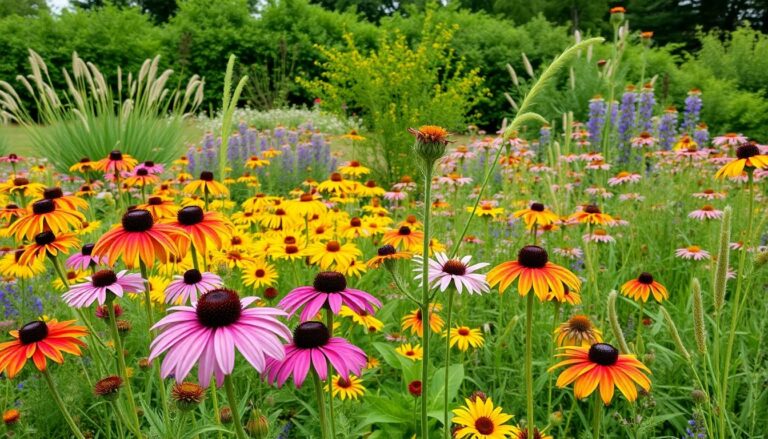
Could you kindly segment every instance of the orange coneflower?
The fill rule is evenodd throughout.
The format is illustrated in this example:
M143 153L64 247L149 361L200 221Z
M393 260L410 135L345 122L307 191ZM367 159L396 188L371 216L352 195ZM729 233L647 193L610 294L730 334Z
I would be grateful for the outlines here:
M152 215L148 210L136 209L126 212L123 216L121 222L99 238L93 249L92 255L106 257L110 266L114 265L118 258L122 258L127 268L133 268L139 259L148 266L152 266L157 258L163 263L168 261L169 255L176 255L180 253L176 243L179 239L183 239L187 235L172 225L161 223L155 223Z
M17 218L22 217L26 213L26 209L12 203L7 204L7 205L0 209L0 220L5 221L9 223L13 221Z
M160 177L156 175L150 173L147 169L142 167L143 168L137 168L133 174L129 176L125 179L125 184L130 187L137 187L142 188L148 185L152 185L160 182Z
M107 157L102 159L95 163L95 169L106 173L117 173L125 171L131 171L136 165L138 161L129 155L125 154L118 150L112 150Z
M60 187L53 187L43 190L43 199L52 200L58 209L72 210L83 209L88 209L89 205L86 201L76 196L70 195L65 195Z
M423 327L424 325L422 312L420 308L413 311L402 318L402 327L404 331L409 329L412 334L416 334L421 338L423 335ZM433 333L441 333L445 321L437 314L442 308L441 304L432 304L429 314L429 326Z
M610 223L613 219L610 215L602 213L598 206L591 204L585 206L579 211L571 215L571 219L578 222L596 225L601 225Z
M321 192L327 192L336 195L344 194L350 192L355 188L355 181L345 180L339 172L333 172L328 180L323 181L318 185L317 190Z
M543 203L534 202L526 209L519 210L514 212L513 215L516 218L522 218L527 228L531 230L534 226L541 227L556 223L560 219L557 215L545 207Z
M45 187L43 184L31 182L29 179L22 177L16 177L8 180L0 186L0 192L12 194L20 194L25 197L30 196L37 196L42 193Z
M217 212L204 212L203 209L197 206L188 206L179 210L176 216L175 220L171 220L170 224L181 229L187 233L180 238L176 238L182 251L189 245L190 241L201 254L206 255L209 241L217 248L221 248L233 229L233 227L221 213Z
M614 392L614 388L618 387L622 394L631 402L636 400L638 394L635 383L646 391L650 390L651 382L643 371L650 373L650 370L632 355L623 355L612 345L605 343L596 343L588 347L573 346L561 348L564 353L556 355L566 359L551 367L549 371L564 366L568 366L559 376L556 383L558 387L564 387L575 382L574 395L578 400L588 397L599 385L601 398L606 405L611 402Z
M57 235L49 231L45 231L35 235L33 242L27 245L24 250L19 259L19 263L25 265L31 265L36 261L49 255L55 257L60 253L65 254L72 248L79 246L79 241L74 234L68 233Z
M651 294L658 303L668 298L668 291L663 285L656 281L650 273L642 272L638 277L627 282L622 285L621 290L622 294L632 298L633 300L646 302Z
M53 200L45 199L34 202L27 210L27 214L16 221L9 227L9 233L16 236L16 240L21 240L23 236L30 240L35 235L44 231L50 231L56 234L66 232L73 228L78 228L86 218L80 212L72 210L57 208Z
M71 166L70 165L69 171L72 172L86 173L95 170L96 165L97 164L87 157L84 157L78 162Z
M10 331L10 335L16 340L0 343L0 372L4 372L9 378L13 379L25 365L27 360L31 358L38 370L45 371L47 366L46 357L59 364L63 363L63 352L79 356L81 352L80 348L86 345L79 339L87 335L86 328L73 325L74 321L57 322L55 319L48 322L36 321L28 323L18 330Z
M563 301L565 294L565 288L578 292L580 288L581 282L575 274L563 267L549 262L546 250L538 246L529 245L524 247L519 251L517 260L505 262L492 269L486 277L491 287L499 284L499 290L502 294L509 285L519 278L518 285L518 291L521 296L526 296L532 288L537 296L542 301L546 300L550 291L558 300Z
M399 259L409 259L411 256L411 254L406 252L397 252L393 245L384 245L377 250L377 255L370 259L366 264L371 268L378 268L387 261L391 261Z
M736 158L720 168L715 175L715 178L732 177L736 177L741 176L744 169L753 170L756 168L764 168L768 167L768 155L764 155L760 154L760 150L757 145L753 144L739 146L736 150Z
M556 336L556 342L558 346L590 346L596 343L602 342L602 334L600 330L595 327L586 315L573 315L569 320L559 326L554 332Z
M183 192L191 194L197 193L203 196L210 195L216 197L226 195L230 192L225 185L214 180L214 174L208 171L204 171L200 173L200 178L189 183L184 187Z
M407 226L400 226L402 227L385 232L382 238L382 244L389 244L406 251L417 251L422 243L424 236L423 232L414 230Z

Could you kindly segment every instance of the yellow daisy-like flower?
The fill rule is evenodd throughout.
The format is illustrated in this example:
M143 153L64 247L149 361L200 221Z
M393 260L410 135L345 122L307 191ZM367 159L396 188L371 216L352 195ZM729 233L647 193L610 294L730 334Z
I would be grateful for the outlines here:
M419 344L411 345L410 343L406 343L396 348L396 352L405 357L414 361L419 361L423 359L423 349Z
M369 174L372 171L366 167L361 165L358 161L353 160L344 164L337 169L342 175L350 177L358 177Z
M462 352L467 351L469 347L478 348L484 345L484 340L480 329L474 328L470 328L466 326L458 326L450 329L450 347L457 345Z
M44 258L35 259L31 261L30 265L25 265L20 263L20 259L25 249L16 249L18 250L6 252L0 260L0 275L6 279L29 279L45 271Z
M344 378L338 375L334 375L332 381L332 395L342 400L350 399L351 400L355 400L364 395L365 392L365 388L362 384L361 379L354 375L349 374L348 378Z
M322 216L328 210L325 204L321 201L319 196L308 193L304 193L296 200L290 200L286 202L285 208L289 214L296 216L303 219Z
M325 270L335 264L341 266L349 266L354 259L362 256L362 252L352 243L341 244L337 241L329 241L325 243L320 242L309 245L304 251L304 255L309 257L310 264L319 265L321 269Z
M347 306L342 306L339 313L340 316L351 318L353 322L365 328L369 332L371 333L380 331L384 326L383 322L373 316L363 309L359 314Z
M70 270L65 273L69 286L70 285L78 284L84 282L86 278L91 274L86 271ZM66 291L68 288L59 277L55 277L52 282L52 284L56 290L61 291Z
M190 194L198 194L202 196L209 194L215 197L220 196L227 195L229 192L228 188L223 184L215 181L213 172L204 171L200 173L200 178L189 183L184 187L183 192Z
M512 439L528 439L529 436L527 428L524 427L522 428L518 426L512 426ZM534 427L533 432L533 439L553 439L553 436L547 434L542 432L536 427Z
M610 215L602 213L598 206L594 205L588 205L583 207L583 209L571 215L570 219L576 222L597 225L604 225L610 223L613 219Z
M410 330L412 334L415 334L422 338L423 334L423 325L424 325L421 308L414 310L403 318L401 323L403 331ZM429 319L429 326L433 333L440 333L445 323L443 319L437 314L443 307L439 304L432 304Z
M563 323L554 331L556 343L559 347L568 346L590 346L596 343L602 342L602 334L600 330L593 325L589 318L585 315L573 315L567 322Z
M454 415L452 422L461 426L454 434L457 439L467 438L472 439L503 439L509 437L513 432L513 427L506 424L513 416L503 413L501 407L495 407L491 398L483 399L478 397L473 400L465 399L465 406L453 410Z
M267 287L275 285L279 276L277 271L273 265L261 259L256 260L245 264L242 271L241 278L244 285L256 288Z
M504 209L495 205L492 201L485 200L480 202L476 211L473 206L466 207L467 212L471 213L474 211L474 215L481 217L487 216L493 219L500 215L504 212Z
M352 192L355 186L353 181L345 180L341 174L336 172L331 174L328 180L323 181L318 185L317 190L320 192L326 192L332 194L338 195Z
M752 170L758 168L768 168L768 155L761 155L758 147L753 144L747 144L737 148L736 153L736 158L719 169L715 175L715 178L736 177L741 176L745 168Z
M535 226L540 227L546 226L556 222L560 219L555 213L548 209L541 203L532 203L529 208L516 211L512 214L516 218L521 218L524 222L527 228L530 229Z

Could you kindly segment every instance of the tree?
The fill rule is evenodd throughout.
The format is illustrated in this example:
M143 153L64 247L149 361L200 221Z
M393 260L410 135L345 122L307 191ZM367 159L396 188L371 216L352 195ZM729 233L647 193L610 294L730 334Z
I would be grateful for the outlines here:
M178 9L178 5L176 0L71 0L71 3L74 7L82 9L91 9L100 8L110 4L121 8L130 7L136 7L140 8L142 12L150 15L155 23L165 23L175 14Z
M28 16L36 16L41 12L50 10L45 0L0 0L0 17L6 17L11 15Z

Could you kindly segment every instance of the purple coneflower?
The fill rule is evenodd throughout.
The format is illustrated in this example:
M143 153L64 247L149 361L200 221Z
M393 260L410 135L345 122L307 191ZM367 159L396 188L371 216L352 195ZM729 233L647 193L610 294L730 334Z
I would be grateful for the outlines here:
M95 245L93 244L85 244L79 253L75 253L66 260L65 267L70 270L79 270L84 271L88 269L89 267L104 264L108 261L106 256L96 256L92 255L92 251Z
M701 249L701 247L696 245L692 245L684 248L680 248L676 250L675 255L680 258L690 260L694 260L698 261L708 259L711 255L705 250Z
M285 346L285 357L281 359L268 359L266 367L267 377L269 384L277 383L278 387L282 386L292 374L296 388L301 387L311 368L315 371L320 379L326 380L328 372L327 362L343 379L348 379L350 372L359 375L367 362L366 354L359 348L353 345L343 338L337 337L331 337L329 330L323 323L315 321L308 321L300 324L295 330L293 336L293 341Z
M276 318L286 314L277 308L263 307L247 308L259 298L255 297L240 298L234 290L216 289L203 294L198 301L191 306L177 306L169 308L170 313L151 328L161 332L150 346L149 362L167 352L161 366L163 379L173 375L177 382L181 383L194 366L198 364L198 379L201 386L208 387L213 374L218 386L222 385L225 376L233 372L236 350L261 374L269 361L283 360L285 354L281 340L290 340L290 330Z
M290 292L279 302L278 306L287 311L290 317L303 307L300 317L302 321L308 321L315 317L326 304L333 314L338 314L342 305L346 305L357 313L365 312L374 313L375 307L380 308L382 305L380 301L368 293L363 291L347 287L347 283L343 274L331 271L317 273L312 286L304 286L296 288Z
M223 284L221 279L218 275L208 272L201 272L196 269L191 269L186 271L183 275L175 275L173 281L165 288L165 303L175 303L177 302L186 303L191 300L193 302L197 301L197 297L209 291L222 287Z
M706 220L713 220L722 218L723 214L723 211L715 209L712 205L706 205L701 208L693 211L688 214L688 218L699 220L701 221Z
M456 258L451 259L444 253L436 252L436 259L429 259L428 281L434 288L439 286L440 290L444 292L452 283L458 293L462 293L464 289L470 294L479 294L490 291L486 280L486 276L474 272L489 265L488 263L480 263L473 265L469 265L472 255L467 255L460 259ZM421 266L423 260L420 255L413 259L417 266ZM421 267L414 270L418 273L415 277L416 280L422 279Z
M107 293L111 293L118 297L122 297L126 293L136 293L144 291L144 281L140 274L129 273L125 270L116 273L109 269L101 270L86 278L87 282L79 284L73 285L62 297L67 304L75 308L89 307L95 300L102 306L107 300Z

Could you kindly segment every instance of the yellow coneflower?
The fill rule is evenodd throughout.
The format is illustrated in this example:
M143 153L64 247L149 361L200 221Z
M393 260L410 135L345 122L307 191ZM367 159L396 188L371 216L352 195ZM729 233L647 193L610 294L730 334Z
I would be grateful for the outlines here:
M74 234L67 233L56 235L50 231L46 231L35 235L33 242L27 245L20 257L19 262L24 265L31 265L35 260L43 259L47 256L55 257L61 254L66 255L70 249L79 246L79 241Z
M365 389L360 378L352 374L349 374L348 378L344 378L338 375L334 375L332 379L332 396L337 397L343 401L347 399L355 400L364 395Z
M20 258L24 251L22 248L5 253L0 260L0 275L6 279L29 279L45 271L45 266L44 259L33 259L29 265L20 263Z
M465 406L453 410L454 415L452 422L461 426L453 433L457 439L467 438L474 439L504 439L510 436L513 431L513 427L505 424L513 417L503 412L501 407L495 407L491 398L476 398L472 399L465 399Z
M290 214L303 219L324 215L328 209L326 205L320 200L320 196L316 194L306 193L302 193L297 200L291 200L286 202L285 208Z
M581 314L572 316L569 320L562 324L554 331L556 338L556 344L559 346L591 346L592 344L602 342L602 334L600 330L594 326L587 316Z
M499 285L499 291L503 292L518 278L518 291L521 296L526 296L533 289L538 298L543 301L552 293L559 300L563 301L566 288L578 292L582 283L575 274L563 267L549 262L546 250L538 246L525 246L519 251L517 260L505 262L492 269L486 276L490 286Z
M382 243L391 245L402 250L414 252L420 250L421 245L424 238L424 232L413 230L407 226L400 226L402 227L385 232L382 238Z
M147 199L147 203L138 205L136 209L141 209L149 211L155 220L175 217L179 209L179 207L174 203L172 199L165 198L162 196L152 196Z
M535 226L540 227L546 226L557 222L560 218L554 213L548 209L541 203L535 203L530 204L529 208L516 211L512 214L516 218L521 218L524 222L527 228L530 229Z
M357 160L353 160L341 165L338 170L342 175L350 177L360 177L368 174L371 172L370 168L363 166Z
M650 273L644 272L635 279L633 279L625 283L621 287L621 292L622 294L631 298L636 301L646 302L651 294L658 303L668 298L668 290L661 284L653 279L655 278Z
M405 343L395 349L397 353L405 357L414 361L419 361L423 359L423 349L419 344L413 345L410 343Z
M476 328L470 328L466 326L458 326L450 329L450 346L452 347L458 345L459 350L463 352L467 350L470 346L476 348L483 346L484 340L480 329Z
M70 165L69 171L72 172L87 173L95 170L96 165L97 164L87 157L84 157L78 162L71 166Z
M594 205L586 205L579 211L571 215L570 219L577 222L595 225L601 225L608 224L612 221L612 217L610 215L602 213L598 206Z
M204 171L200 173L200 178L189 183L184 187L183 192L190 194L198 194L202 196L205 196L209 194L215 197L222 196L229 194L229 190L225 185L214 180L214 176L212 172Z
M467 206L466 208L467 212L474 213L474 215L481 217L487 216L493 219L500 215L504 212L504 209L495 205L494 201L484 200L479 203L475 211L474 206Z
M352 191L354 187L354 181L345 180L340 173L335 172L331 174L328 180L322 181L317 187L318 192L325 192L337 195L344 194Z
M255 288L267 287L275 285L279 276L277 271L273 265L261 259L256 259L245 264L243 268L241 276L243 284Z
M740 145L736 150L736 158L723 166L715 173L715 178L732 177L739 177L745 169L750 170L768 167L768 155L764 155L760 154L760 150L755 144Z
M341 244L339 241L329 241L326 243L318 242L309 245L304 251L304 255L309 257L309 263L317 265L324 270L329 268L334 264L342 266L348 265L356 258L362 256L362 252L354 244L350 243Z
M262 159L255 155L250 157L248 157L250 158L246 161L245 166L250 169L254 169L259 168L266 166L270 164L270 162L271 161Z
M411 333L422 337L424 324L421 309L416 309L402 318L402 326L403 330L410 330ZM443 307L439 304L432 304L429 317L429 326L433 333L440 333L444 325L444 320L437 314Z
M342 306L339 313L340 316L351 318L353 322L365 328L367 332L371 333L380 331L384 327L384 323L363 309L359 313L346 306Z
M393 261L399 259L407 259L411 258L411 254L406 252L397 252L393 245L384 245L377 250L377 255L370 259L367 263L368 266L372 268L378 268L387 261Z

